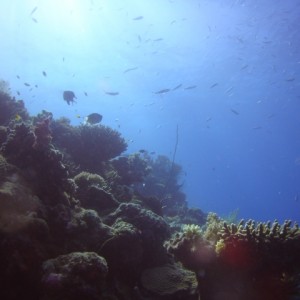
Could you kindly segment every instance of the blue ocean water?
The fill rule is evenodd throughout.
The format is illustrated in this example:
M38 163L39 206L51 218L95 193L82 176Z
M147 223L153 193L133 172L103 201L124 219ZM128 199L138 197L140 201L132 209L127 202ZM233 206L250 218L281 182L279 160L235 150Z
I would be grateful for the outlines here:
M238 212L238 217L258 220L289 219L300 221L300 83L300 45L298 23L300 19L300 0L294 0L206 0L154 0L150 1L116 0L104 1L98 0L24 0L0 1L0 63L0 78L9 82L12 94L18 99L23 99L30 114L36 114L43 110L51 111L55 118L68 117L74 125L81 124L89 113L97 112L103 115L102 123L118 130L128 142L128 154L143 149L172 158L176 149L175 162L183 167L182 181L189 205L226 216L232 212ZM68 105L62 98L63 90L73 90L77 98L73 105Z

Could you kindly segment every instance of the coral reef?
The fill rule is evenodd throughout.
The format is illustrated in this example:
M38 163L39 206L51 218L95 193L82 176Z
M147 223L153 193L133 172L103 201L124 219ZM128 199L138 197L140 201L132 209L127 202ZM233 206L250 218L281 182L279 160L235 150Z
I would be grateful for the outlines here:
M299 261L300 243L299 225L287 221L283 224L275 223L256 223L252 220L230 225L214 213L206 214L199 209L189 208L180 183L181 167L164 156L153 156L144 150L137 154L118 157L128 147L119 132L103 125L72 126L67 118L55 120L51 112L43 111L36 116L29 117L22 101L17 101L9 96L4 85L5 92L0 91L0 299L66 300L71 299L111 300L116 299L154 300L196 299L207 300L240 299L263 300L270 299L291 300L299 299L300 265Z
M252 219L247 222L241 221L238 225L234 224L229 225L215 214L210 212L204 232L196 225L185 225L181 232L174 234L170 240L166 242L165 246L170 253L187 268L197 272L201 299L256 299L260 300L269 299L291 299L292 295L299 295L299 278L300 264L297 258L300 250L300 231L297 224L291 225L291 221L286 221L281 226L276 220L273 224L269 222L256 224Z

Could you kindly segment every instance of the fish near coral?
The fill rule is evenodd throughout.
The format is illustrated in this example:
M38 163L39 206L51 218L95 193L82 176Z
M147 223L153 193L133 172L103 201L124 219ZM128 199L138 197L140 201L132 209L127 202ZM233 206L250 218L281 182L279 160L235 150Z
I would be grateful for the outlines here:
M86 117L85 122L86 124L93 125L101 122L103 117L101 117L103 116L97 113L92 113L90 114Z

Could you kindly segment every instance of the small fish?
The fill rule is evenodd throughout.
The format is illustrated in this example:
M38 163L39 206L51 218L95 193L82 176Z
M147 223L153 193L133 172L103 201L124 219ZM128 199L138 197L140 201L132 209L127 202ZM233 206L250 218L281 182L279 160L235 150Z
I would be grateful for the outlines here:
M231 112L237 115L239 115L239 112L233 109L231 109Z
M47 74L44 70L42 73L44 77L47 77Z
M229 94L234 88L235 87L230 87L224 92L227 94Z
M105 94L113 96L119 95L119 92L106 92L105 90Z
M291 82L292 82L296 79L294 78L288 78L284 81Z
M134 68L129 68L123 71L124 74L128 72L133 71L138 69L138 67L132 67Z
M82 117L80 115L76 115L76 118L80 119Z
M172 89L174 91L178 89L183 85L181 84L180 84L176 86Z
M210 88L213 88L217 86L218 84L219 83L215 83L211 85Z
M198 85L191 85L193 86L189 86L183 89L188 90L195 89L197 86Z
M154 42L163 41L163 38L158 38L153 40Z
M35 7L34 7L30 14L30 15L34 14L34 11L35 13L38 8L37 6Z
M38 85L36 83L35 88L38 88Z
M157 152L153 151L149 153L151 154L152 155L153 155Z
M162 94L166 93L170 91L170 89L162 89L160 90L155 92L155 94Z
M245 65L239 70L243 70L247 68L248 66L249 65Z
M34 21L36 23L38 23L37 19L33 18L31 18L33 22Z
M24 85L29 87L31 85L29 83L25 82Z
M74 98L77 99L73 91L64 91L63 94L63 99L68 103L66 104L70 105L70 103L77 102L74 99Z
M87 96L88 96L87 92L84 92L84 95Z
M88 115L85 120L85 123L92 125L96 124L101 122L103 117L101 117L103 116L97 113L92 113Z
M148 152L144 149L140 149L139 152L141 153L145 153Z
M212 117L208 117L206 120L206 122L208 122L212 120Z
M138 20L142 20L143 18L143 16L138 16L132 19L133 20L137 21Z
M15 121L17 121L17 122L22 120L22 117L18 114L16 114L15 117Z
M20 79L20 76L18 75L16 75L17 79Z
M20 93L21 92L17 91L17 95L20 95Z

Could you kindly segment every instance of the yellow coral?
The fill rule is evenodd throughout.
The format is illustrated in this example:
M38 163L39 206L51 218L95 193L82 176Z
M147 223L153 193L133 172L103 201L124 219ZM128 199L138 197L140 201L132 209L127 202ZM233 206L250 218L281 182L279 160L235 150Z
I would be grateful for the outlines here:
M223 239L219 239L221 240L218 240L215 246L215 251L217 255L221 255L219 254L225 249L226 245L224 240Z

